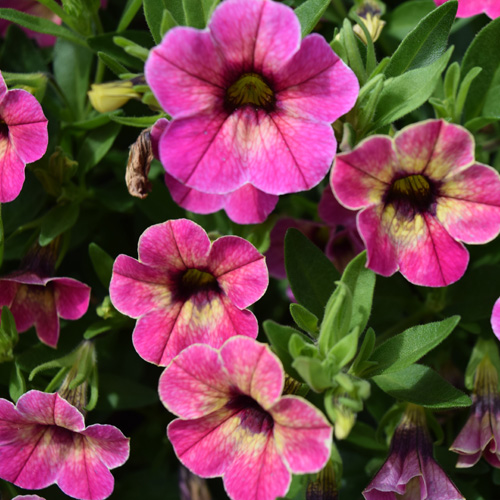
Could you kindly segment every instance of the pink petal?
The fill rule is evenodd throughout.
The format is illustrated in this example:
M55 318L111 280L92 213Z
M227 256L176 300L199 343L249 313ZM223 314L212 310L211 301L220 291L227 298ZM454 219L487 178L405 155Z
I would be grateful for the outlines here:
M168 31L161 43L152 50L145 66L145 73L146 79L163 109L169 114L174 117L191 115L223 105L226 87L224 66L216 50L209 32L197 30L189 27L176 27Z
M15 282L8 279L0 279L0 306L6 306L10 307L19 287L19 284Z
M269 410L274 420L274 437L279 454L283 457L293 473L310 473L319 471L324 467L330 455L333 429L319 410L306 401L293 396L284 396Z
M228 70L237 78L244 72L255 72L263 75L267 78L271 78L298 49L300 44L300 25L292 9L280 3L269 1L241 0L225 0L214 12L209 25L209 29L219 51L223 54Z
M492 329L497 338L500 340L500 297L495 303L493 309L491 319L491 323Z
M150 133L151 144L154 157L159 160L159 155L158 146L160 138L163 133L167 128L169 124L168 119L164 118L159 118L153 126Z
M332 50L323 37L317 34L312 34L303 39L299 50L281 71L276 74L273 82L280 108L293 115L310 118L319 121L332 122L350 110L355 104L359 91L359 84L355 75L340 59Z
M100 460L109 468L115 468L124 464L129 457L130 447L129 439L125 437L119 429L111 425L94 424L86 428L81 434L86 437L87 442Z
M290 485L291 475L282 460L271 433L253 435L240 450L240 452L228 469L224 477L224 487L232 500L273 500L279 497L284 497Z
M168 307L173 301L171 289L172 285L172 281L164 271L150 267L132 258L125 255L119 255L115 261L110 286L110 297L114 306L121 312L135 318L147 313L158 307Z
M226 236L217 239L213 244L210 256L209 270L217 279L218 284L236 306L240 308L248 307L262 297L268 287L268 274L264 256L249 242L242 238L234 236Z
M356 229L356 220L357 212L346 208L340 204L333 194L332 190L330 185L327 185L324 190L320 201L318 205L318 213L320 217L325 223L334 228L339 224L345 228L351 228Z
M428 459L423 458L423 477L426 484L428 495L432 495L441 500L465 500L459 491L441 468L430 456Z
M393 147L391 138L384 136L374 136L361 142L359 146L353 151L336 156L331 175L331 185L334 194L345 207L352 209L358 209L376 203L380 203L390 184L394 175L400 169Z
M279 398L283 388L284 380L283 369L279 360L270 350L268 346L247 338L238 336L230 339L222 346L221 355L225 367L234 386L240 390L242 394L252 397L265 410L269 409Z
M430 120L411 125L405 128L395 136L395 146L400 164L404 172L410 174L425 174L434 180L441 180L446 176L456 172L471 164L474 160L474 140L471 134L465 128L439 120Z
M210 241L206 232L201 226L187 219L169 220L169 221L149 227L141 236L139 242L139 260L148 265L174 271L183 270L187 268L202 268L206 266L206 261L210 248Z
M24 168L25 170L25 164L18 155L13 146L11 141L6 137L0 135L0 203L4 203L9 202L15 199L21 191L25 177Z
M439 189L440 193L437 205L437 218L453 238L469 243L486 243L496 237L500 231L500 177L497 171L485 165L476 164L471 167L461 171L454 175L446 178L443 184Z
M159 393L160 399L166 408L176 415L186 419L190 419L202 417L222 408L227 402L230 396L230 384L218 351L206 345L196 344L188 347L177 356L163 373L159 382Z
M0 73L0 101L2 100L8 91L6 84L2 74ZM4 34L2 31L2 36L4 36ZM2 24L3 22L5 20L2 20ZM14 0L17 1L19 0Z
M0 115L8 127L9 133L9 139L13 148L21 160L26 163L31 163L41 158L44 154L47 148L48 143L47 120L44 115L41 106L34 96L24 90L15 89L8 92L0 103Z
M19 495L15 497L14 496L13 500L45 500L44 498L40 497L37 495L23 495L19 496Z
M263 222L274 209L278 201L278 196L274 195L268 194L256 188L252 184L248 183L238 189L226 195L225 202L225 210L229 218L233 221L239 224L255 224Z
M240 423L238 418L234 416L235 411L224 408L198 419L186 420L176 419L168 425L167 432L169 438L180 461L194 473L203 477L214 477L222 475L233 460L240 444L236 431Z
M90 287L76 280L69 278L55 278L51 280L53 286L56 305L58 315L64 319L73 320L78 319L84 315L88 308L90 297Z
M475 454L482 451L481 434L481 420L473 413L472 413L466 423L466 424L457 436L451 445L450 450L460 454L465 454L470 455ZM480 453L479 453L478 459L479 461Z
M114 479L106 466L100 459L97 451L86 437L80 434L75 434L73 437L73 442L68 454L62 463L57 482L62 491L68 495L83 500L102 500L108 497L112 493L114 486Z

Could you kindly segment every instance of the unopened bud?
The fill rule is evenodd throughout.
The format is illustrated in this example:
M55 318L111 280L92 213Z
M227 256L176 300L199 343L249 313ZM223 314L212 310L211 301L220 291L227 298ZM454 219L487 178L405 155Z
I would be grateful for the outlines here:
M116 81L99 84L92 84L88 96L93 107L98 111L102 113L113 111L122 107L132 98L140 99L142 95L133 90L135 83L131 80L126 80L124 81Z

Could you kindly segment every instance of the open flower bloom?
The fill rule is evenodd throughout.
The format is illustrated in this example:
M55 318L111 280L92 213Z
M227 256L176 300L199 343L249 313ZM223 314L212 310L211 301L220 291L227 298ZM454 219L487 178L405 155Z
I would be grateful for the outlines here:
M251 243L239 237L227 236L219 238L212 244L205 231L191 220L179 219L152 226L145 231L139 241L139 261L121 254L115 261L110 288L110 294L113 305L121 312L138 319L133 335L133 342L138 354L146 360L164 367L183 349L193 343L199 342L218 347L232 335L244 335L255 338L259 332L255 316L245 308L252 304L264 294L268 283L267 269L264 258Z
M192 212L204 214L211 213L224 209L230 219L239 224L254 224L264 221L277 204L278 196L265 193L248 183L232 192L225 194L204 193L184 185L166 172L165 182L174 201L183 208ZM169 124L168 119L160 118L151 129L151 139L154 156L159 159L158 145L160 137Z
M487 14L492 19L496 18L500 16L500 2L497 0L458 0L458 6L457 17L462 17L460 18L469 17L483 13ZM434 0L437 6L444 4L446 0Z
M60 329L59 318L74 320L78 319L84 315L88 308L90 297L90 287L74 279L65 277L44 277L32 271L20 271L0 278L0 306L8 306L14 317L18 332L24 332L34 325L40 341L52 347L57 347Z
M321 36L312 33L301 41L300 24L292 9L282 4L268 0L225 0L216 8L206 30L198 30L188 27L175 27L166 34L160 45L152 50L145 67L146 79L161 106L173 119L159 139L159 157L168 174L189 188L212 194L228 194L248 184L270 196L306 190L318 184L327 173L336 150L336 143L331 123L352 108L358 95L359 85L354 74L339 58Z
M45 500L45 499L37 495L20 495L22 496L17 496L12 499L14 500Z
M331 178L333 191L341 203L351 209L362 209L357 218L358 229L366 245L368 257L367 267L384 276L389 276L398 270L412 283L428 286L445 286L458 280L464 273L468 263L469 253L461 242L472 244L486 243L496 237L500 230L500 176L492 167L474 163L474 140L465 128L439 120L430 120L405 127L393 139L386 136L374 136L363 141L353 151L337 156Z
M297 396L281 396L284 382L283 369L280 362L267 345L240 336L231 338L218 351L207 345L192 345L175 358L161 376L159 386L160 399L169 410L180 417L169 424L167 433L181 462L196 474L205 477L223 476L225 489L232 500L245 500L249 499L270 500L284 496L289 488L292 473L311 473L321 470L329 458L332 436L332 428L320 411L308 402Z
M425 424L425 414L423 409L414 405L409 405L392 438L389 457L363 493L366 500L397 500L401 499L416 500L465 500L461 494L445 473L434 460L432 454L432 443Z
M482 455L492 466L500 468L500 394L498 388L498 375L496 369L491 362L487 355L478 366L475 376L474 391L472 397L473 402L469 419L449 449L459 454L457 467L462 468L472 467L477 463Z
M32 390L20 397L16 406L4 399L0 399L0 477L20 487L28 489L40 489L56 483L64 493L75 498L85 500L100 500L108 497L113 492L114 480L109 470L122 465L129 457L129 440L114 426L97 424L85 427L84 418L80 411L56 393L48 393Z
M43 113L41 106L34 96L28 92L20 89L8 90L0 72L0 203L12 201L18 196L24 183L25 175L24 171L26 163L31 163L41 158L46 151L48 142L47 121Z
M491 323L492 329L496 337L500 340L500 297L495 303L493 309L491 319Z

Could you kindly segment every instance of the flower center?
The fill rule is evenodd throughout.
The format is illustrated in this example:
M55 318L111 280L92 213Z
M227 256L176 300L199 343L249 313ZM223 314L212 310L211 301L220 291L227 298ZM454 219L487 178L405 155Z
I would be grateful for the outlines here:
M9 130L8 126L0 117L0 139L4 138L8 138Z
M218 286L217 279L212 274L195 268L185 270L181 276L178 284L180 295L184 298L190 297L197 292L207 290L218 290Z
M405 215L415 215L415 213L421 213L430 211L431 207L435 201L437 190L437 186L428 180L425 176L418 174L414 174L409 176L400 178L394 181L387 192L386 199L386 204L393 204L397 211Z
M247 105L257 106L269 111L274 106L275 100L274 94L270 87L261 76L255 73L245 73L234 83L230 86L226 92L226 101L230 108L235 109L242 106Z
M265 433L269 432L273 427L274 421L271 415L260 406L252 397L242 394L236 394L226 405L227 408L236 410L240 419L240 426L254 434Z

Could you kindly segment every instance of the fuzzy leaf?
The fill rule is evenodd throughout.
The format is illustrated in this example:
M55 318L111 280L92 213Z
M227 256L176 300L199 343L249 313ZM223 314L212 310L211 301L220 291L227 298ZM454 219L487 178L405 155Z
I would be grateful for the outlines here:
M294 10L300 22L301 26L301 33L303 37L310 33L314 28L330 3L330 0L307 0Z

